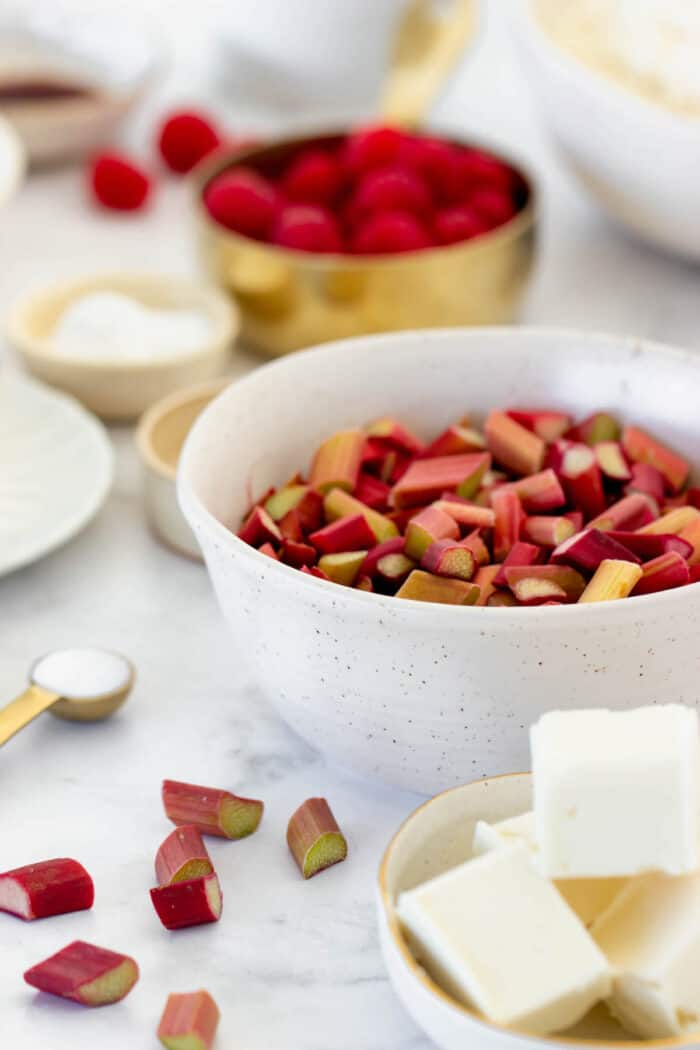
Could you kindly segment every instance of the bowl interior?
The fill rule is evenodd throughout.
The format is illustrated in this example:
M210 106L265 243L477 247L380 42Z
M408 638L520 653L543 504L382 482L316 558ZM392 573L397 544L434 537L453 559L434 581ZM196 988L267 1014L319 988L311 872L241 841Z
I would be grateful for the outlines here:
M159 473L174 480L181 451L188 434L194 422L206 406L228 384L229 380L217 380L191 391L172 395L152 407L145 415L139 428L139 441L142 453L149 464Z

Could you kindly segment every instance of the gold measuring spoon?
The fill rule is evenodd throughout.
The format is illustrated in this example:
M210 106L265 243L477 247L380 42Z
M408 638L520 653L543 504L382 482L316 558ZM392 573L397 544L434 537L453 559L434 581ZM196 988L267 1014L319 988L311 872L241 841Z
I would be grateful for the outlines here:
M35 662L30 671L30 685L21 695L0 710L0 747L46 709L60 718L77 721L92 721L104 719L114 713L128 697L135 679L135 670L128 660L117 652L95 648L75 648L51 652Z

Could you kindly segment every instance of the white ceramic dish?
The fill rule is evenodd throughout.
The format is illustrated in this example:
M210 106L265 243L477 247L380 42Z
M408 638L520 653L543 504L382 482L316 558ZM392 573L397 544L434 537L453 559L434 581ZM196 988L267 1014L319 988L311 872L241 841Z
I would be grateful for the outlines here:
M395 910L397 895L470 858L473 829L478 819L494 822L524 813L531 808L531 778L529 774L516 774L471 783L448 791L430 800L410 815L390 842L381 864L378 879L378 919L381 945L391 982L399 998L418 1026L443 1050L464 1050L467 1046L485 1050L625 1050L665 1050L698 1047L698 1035L666 1040L637 1041L627 1035L602 1006L595 1009L574 1028L563 1035L546 1038L527 1036L490 1023L442 991L414 958L402 934Z
M84 528L99 510L108 495L113 475L113 452L108 436L100 423L72 399L24 378L4 376L0 380L0 576L27 565L64 544Z
M201 546L239 658L248 661L264 694L303 737L339 762L413 790L429 793L464 782L472 774L504 772L527 766L525 727L549 709L591 705L619 708L671 699L698 704L700 585L626 601L555 608L464 608L407 601L347 589L307 576L252 549L232 534L252 499L307 466L314 448L332 432L391 412L428 437L468 411L483 417L490 408L516 403L563 408L581 416L602 407L649 428L700 462L697 419L700 400L700 355L624 338L548 329L483 329L403 333L350 340L296 355L263 368L228 388L202 414L189 435L179 466L179 499Z
M9 122L0 117L0 206L4 205L15 193L21 184L26 169L26 155L19 137Z
M51 287L34 294L19 304L11 314L7 326L7 337L30 371L42 380L75 396L94 412L105 419L130 419L139 415L158 399L176 390L219 375L226 365L238 328L238 313L230 299L218 290L185 279L151 274L118 273L91 276ZM210 318L211 332L205 344L191 352L162 355L145 362L96 357L95 361L54 352L50 340L54 326L67 305L85 294L100 290L116 291L132 297L150 307L199 310Z
M532 12L530 0L514 0L511 9L522 56L544 118L564 159L580 181L609 215L644 239L667 250L692 259L700 259L700 201L696 174L700 167L700 121L687 118L645 100L567 54L543 30Z

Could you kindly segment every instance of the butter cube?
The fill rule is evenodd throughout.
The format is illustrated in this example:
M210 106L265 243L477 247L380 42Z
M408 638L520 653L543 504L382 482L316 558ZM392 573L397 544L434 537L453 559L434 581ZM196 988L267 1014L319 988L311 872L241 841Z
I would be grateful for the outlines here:
M531 730L535 824L541 871L552 878L621 877L656 871L679 875L698 868L697 816L700 779L700 751L697 712L681 705L666 705L615 713L604 709L546 713Z
M612 978L605 957L550 883L536 871L525 848L518 846L493 851L467 862L418 887L400 894L397 913L417 957L445 990L495 1023L542 1035L565 1029L579 1020L599 999L609 996Z
M573 879L555 880L554 885L565 901L585 926L589 927L609 906L628 881L621 878L597 878L593 879ZM534 813L529 812L520 816L508 819L492 825L482 821L477 822L473 840L473 851L475 855L481 855L492 850L520 843L527 848L535 865L539 867L539 852L536 839Z
M613 1014L630 1033L644 1039L663 1039L700 1029L700 873L677 877L651 874L632 881L594 925L591 932L600 948L606 955L615 973L612 994L608 1004Z

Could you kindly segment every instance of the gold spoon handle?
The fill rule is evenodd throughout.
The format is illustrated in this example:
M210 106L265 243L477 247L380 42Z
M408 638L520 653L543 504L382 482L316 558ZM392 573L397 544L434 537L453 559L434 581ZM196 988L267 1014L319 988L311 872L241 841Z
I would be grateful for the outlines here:
M0 747L4 744L36 717L52 705L59 699L59 695L48 691L36 685L31 685L18 697L0 710Z
M422 123L425 116L451 69L458 59L468 38L474 36L477 19L477 0L449 0L449 8L441 14L439 0L412 0L401 20L393 44L389 67L384 83L380 108L380 115L386 122L412 128Z

